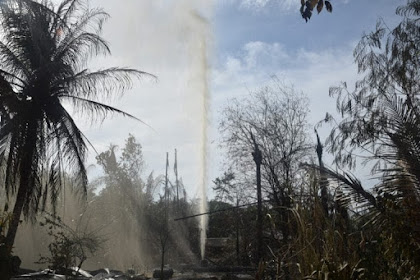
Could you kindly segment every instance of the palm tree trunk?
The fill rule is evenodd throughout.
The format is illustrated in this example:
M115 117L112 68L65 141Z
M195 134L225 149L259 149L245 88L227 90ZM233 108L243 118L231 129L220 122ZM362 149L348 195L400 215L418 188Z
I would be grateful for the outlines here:
M21 181L16 199L15 205L13 211L12 217L9 225L7 234L5 239L5 243L8 253L10 254L12 250L18 227L21 215L26 198L27 192L27 183L26 185L27 180L21 180Z
M7 251L6 247L4 246L0 246L0 274L2 278L1 279L9 280L11 278L12 274L12 264L10 255Z
M19 223L21 215L26 198L28 186L27 184L27 180L21 180L20 183L15 205L13 211L10 223L9 222L7 234L4 240L4 246L0 246L0 271L1 279L7 280L11 278L13 273L11 254Z
M25 153L21 161L19 169L19 186L15 204L13 210L13 214L9 225L7 234L5 240L5 244L9 254L11 253L15 239L20 220L21 215L24 207L27 202L28 191L31 186L29 186L30 179L33 175L32 173L31 175L33 163L33 156L35 152L36 148L35 140L33 138L36 132L35 126L29 124L30 129L26 132L27 134L25 143L22 150Z

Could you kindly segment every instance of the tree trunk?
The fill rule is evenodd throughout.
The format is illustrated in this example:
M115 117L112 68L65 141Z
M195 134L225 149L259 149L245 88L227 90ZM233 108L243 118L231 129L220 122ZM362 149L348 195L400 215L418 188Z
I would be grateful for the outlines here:
M12 275L12 269L11 254L23 209L27 201L28 192L30 187L31 173L33 161L33 157L36 147L35 141L32 141L37 129L31 129L26 132L26 141L22 148L24 155L21 159L20 165L18 169L19 181L19 185L15 203L5 239L4 240L4 246L5 250L2 249L0 254L1 261L0 259L2 270L6 265L9 271L8 275ZM4 263L4 259L8 259L7 263ZM6 277L0 279L10 279ZM32 127L29 124L28 127Z
M328 182L325 174L323 162L322 160L323 148L322 144L319 137L318 133L316 132L317 139L317 143L316 150L319 163L320 171L320 180L321 198L321 202L325 217L328 217Z
M6 237L4 239L4 246L0 246L0 269L1 279L7 280L11 278L13 270L11 254L13 247L22 212L27 197L28 185L28 179L29 175L27 172L28 169L25 170L24 171L20 180L18 192L16 197L16 201L13 210ZM24 168L27 167L28 164L24 164Z
M12 265L11 256L6 247L6 246L2 245L4 246L0 246L0 273L1 279L3 279L7 280L11 278L12 274Z
M16 235L19 223L24 204L26 200L27 190L27 186L26 181L28 180L21 180L21 181L17 195L16 200L8 230L5 240L5 245L9 254L11 253Z
M22 211L27 200L29 188L34 186L29 186L31 179L31 173L33 161L33 157L35 150L35 143L31 141L26 140L26 142L22 149L25 154L21 161L18 171L19 173L19 186L15 204L13 210L12 217L9 226L7 234L5 240L5 244L7 249L9 253L11 253L19 224ZM36 133L32 131L27 132L30 136L30 132ZM29 137L33 137L32 135Z

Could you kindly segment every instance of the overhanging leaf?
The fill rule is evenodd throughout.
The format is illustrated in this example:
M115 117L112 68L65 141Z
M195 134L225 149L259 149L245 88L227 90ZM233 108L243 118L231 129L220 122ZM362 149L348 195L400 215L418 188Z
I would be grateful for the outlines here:
M321 0L311 0L310 2L311 6L311 10L312 9L317 5L318 1L323 1Z
M317 5L317 10L319 14L322 10L324 5L324 0L320 0Z
M333 10L331 3L329 1L325 1L325 5L328 12L332 12L332 8Z

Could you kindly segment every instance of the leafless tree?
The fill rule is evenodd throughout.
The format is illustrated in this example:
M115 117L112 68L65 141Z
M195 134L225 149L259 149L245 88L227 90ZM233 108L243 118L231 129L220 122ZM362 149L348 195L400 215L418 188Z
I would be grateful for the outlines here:
M282 229L283 240L287 240L289 236L288 224L289 224L288 212L283 209L291 207L296 196L301 191L303 184L303 172L299 166L301 162L307 160L312 148L309 141L307 133L309 126L307 121L308 107L308 99L300 92L289 86L284 85L279 81L275 81L272 85L264 87L240 99L234 99L230 101L228 106L222 111L222 120L219 126L222 136L222 146L226 148L230 165L244 185L255 187L255 164L253 158L254 149L257 144L262 154L261 173L263 194L266 199L270 199L272 203L279 211L280 224Z

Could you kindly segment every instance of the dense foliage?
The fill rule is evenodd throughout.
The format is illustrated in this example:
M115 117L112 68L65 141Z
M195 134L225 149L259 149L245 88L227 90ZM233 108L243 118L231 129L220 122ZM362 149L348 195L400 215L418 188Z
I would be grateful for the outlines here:
M48 234L52 239L51 243L48 245L49 255L40 256L38 263L43 264L49 264L49 268L56 271L60 271L60 274L68 275L71 267L81 267L88 257L94 255L99 248L102 242L99 236L94 232L90 232L85 229L76 228L76 230L74 230L62 222L60 218L49 215L45 215L45 221L40 223L40 225L48 228Z
M340 86L331 88L330 95L337 98L337 109L342 119L335 119L329 113L323 122L332 123L333 127L324 147L319 138L316 150L318 158L317 165L313 160L296 167L305 169L307 173L303 180L292 178L293 185L287 184L286 177L276 176L280 183L265 194L269 200L266 214L264 239L267 249L263 262L265 269L260 269L258 277L279 276L284 279L418 279L420 275L420 170L419 91L420 1L410 0L407 4L398 8L396 13L402 17L401 23L391 30L381 19L374 32L364 35L354 51L354 58L363 77L351 90L345 82ZM287 114L276 114L278 120L272 122L267 113L273 112L268 105L265 110L260 110L259 96L264 89L254 94L253 103L245 99L239 102L243 107L227 107L228 114L221 124L222 132L231 140L224 143L234 161L232 171L240 182L229 185L246 184L242 179L243 171L234 167L238 165L247 168L251 173L256 171L252 164L244 165L231 152L240 147L241 135L246 135L253 124L262 121L265 127L271 123L273 127L282 124ZM349 173L333 171L359 168L362 162L372 169L372 177L378 181L372 189L365 188L359 180ZM266 135L277 131L271 128L254 134L262 150L267 146ZM289 186L287 194L291 197L287 205L278 203L272 193L284 191L283 186ZM325 148L335 156L334 167L328 169L323 162L323 152ZM273 144L274 150L263 155L263 165L269 166L267 162L272 156L279 161L286 160L274 151L280 146ZM278 175L284 173L288 165L279 165ZM226 129L226 123L235 122L237 131L233 128ZM251 158L251 151L241 148L247 156ZM279 133L274 139L282 139L286 134ZM226 182L226 176L217 180L219 184ZM295 196L300 190L304 190L300 196ZM302 116L297 109L295 116ZM278 110L286 110L283 104ZM253 116L251 120L242 116ZM246 107L249 102L254 105Z

